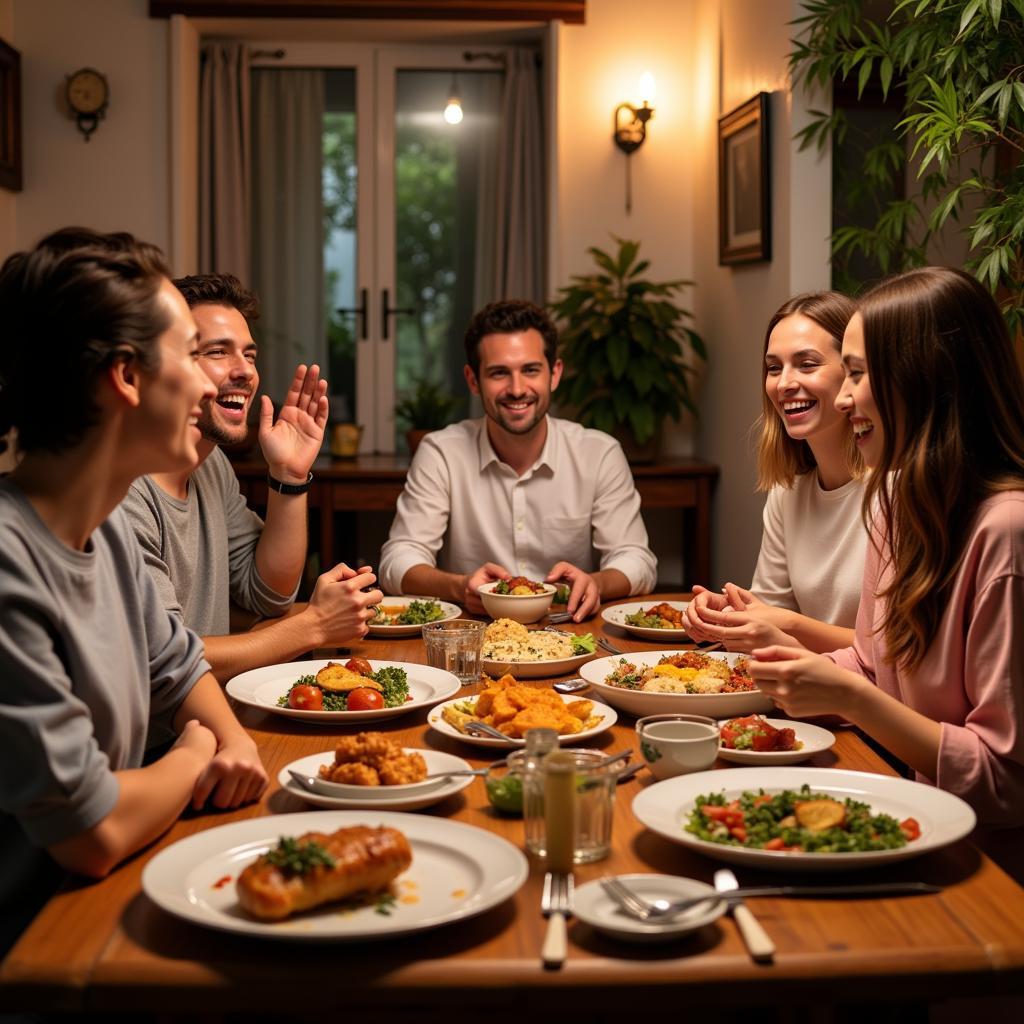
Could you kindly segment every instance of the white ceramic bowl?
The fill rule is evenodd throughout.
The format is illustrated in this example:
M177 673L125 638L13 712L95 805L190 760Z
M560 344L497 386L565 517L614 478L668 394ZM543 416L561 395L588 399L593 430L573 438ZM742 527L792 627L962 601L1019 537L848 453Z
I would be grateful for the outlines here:
M659 714L641 718L636 724L642 757L656 779L663 780L674 776L707 770L714 764L719 752L719 728L713 719L697 715L673 714Z
M477 590L487 613L494 619L505 618L524 624L536 623L547 614L557 589L553 584L540 584L545 588L543 593L527 595L506 595L493 593L498 581L481 585Z

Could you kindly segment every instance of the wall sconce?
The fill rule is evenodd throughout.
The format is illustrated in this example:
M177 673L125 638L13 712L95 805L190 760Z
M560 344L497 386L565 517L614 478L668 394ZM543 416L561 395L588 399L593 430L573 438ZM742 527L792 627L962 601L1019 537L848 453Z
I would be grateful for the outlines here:
M616 145L628 157L644 143L646 136L646 125L655 112L650 103L654 98L655 86L653 75L648 72L640 76L639 91L642 105L637 107L629 103L619 104L615 109L613 117L613 139ZM631 212L631 187L630 160L626 160L626 196L625 207L627 214Z
M646 73L640 78L639 91L642 105L637 107L629 103L621 103L614 110L614 142L625 154L629 155L641 146L646 137L646 125L655 112L649 103L653 99L655 88L653 75Z
M463 119L463 112L459 93L455 76L453 75L452 81L446 105L443 114L443 118L448 124L455 125L459 124Z

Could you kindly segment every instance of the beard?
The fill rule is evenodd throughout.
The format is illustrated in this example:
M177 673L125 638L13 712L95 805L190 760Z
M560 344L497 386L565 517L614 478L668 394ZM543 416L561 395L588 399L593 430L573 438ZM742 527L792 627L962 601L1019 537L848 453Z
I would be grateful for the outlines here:
M204 440L214 444L230 446L242 443L247 439L249 427L248 418L248 406L246 420L239 424L227 424L220 421L216 415L216 399L212 400L202 406L202 412L197 424Z
M509 434L520 436L528 434L533 431L544 418L550 405L550 397L536 396L536 401L526 410L529 414L519 418L513 418L500 402L488 402L484 404L484 410L487 416L495 422Z

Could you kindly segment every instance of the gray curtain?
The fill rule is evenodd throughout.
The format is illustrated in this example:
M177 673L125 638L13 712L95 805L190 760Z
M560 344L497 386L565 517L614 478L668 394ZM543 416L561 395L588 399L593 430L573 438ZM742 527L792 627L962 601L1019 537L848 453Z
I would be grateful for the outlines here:
M544 129L540 73L534 49L516 49L511 54L506 70L497 166L496 220L492 237L494 269L492 297L528 299L539 304L546 301L545 236L546 213L544 159Z
M211 42L203 45L201 54L199 155L200 159L199 272L232 272L245 283L249 281L249 67L246 46L236 42Z
M259 69L252 74L252 108L254 131L252 158L252 284L261 299L262 316L255 326L261 343L259 364L263 391L279 402L284 396L298 363L318 363L326 374L326 322L323 267L324 219L322 204L322 139L325 98L325 77L323 71Z

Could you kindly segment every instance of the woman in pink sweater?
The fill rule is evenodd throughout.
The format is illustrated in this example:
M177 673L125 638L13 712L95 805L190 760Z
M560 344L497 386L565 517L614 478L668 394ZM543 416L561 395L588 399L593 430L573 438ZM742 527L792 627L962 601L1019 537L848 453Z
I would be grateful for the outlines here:
M849 416L870 475L864 508L876 508L853 646L824 656L780 646L757 649L751 673L781 708L795 717L837 713L854 723L914 769L919 777L961 797L973 807L983 829L1015 830L992 837L996 846L1024 849L1024 382L1003 317L989 294L973 277L952 268L920 268L886 280L864 296L846 331L842 351L847 378L836 404Z

